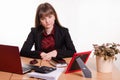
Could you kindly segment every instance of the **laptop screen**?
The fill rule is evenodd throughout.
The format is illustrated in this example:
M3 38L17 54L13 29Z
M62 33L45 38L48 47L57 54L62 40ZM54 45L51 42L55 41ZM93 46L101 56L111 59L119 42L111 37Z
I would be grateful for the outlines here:
M84 51L86 52L75 53L72 58L69 64L68 65L65 73L69 73L79 71L81 70L77 62L76 63L76 58L79 57L81 58L84 63L86 63L86 62L88 59L90 55L91 51Z
M2 45L0 43L0 71L3 71L15 73L22 74L22 69L20 56L18 47L16 46Z

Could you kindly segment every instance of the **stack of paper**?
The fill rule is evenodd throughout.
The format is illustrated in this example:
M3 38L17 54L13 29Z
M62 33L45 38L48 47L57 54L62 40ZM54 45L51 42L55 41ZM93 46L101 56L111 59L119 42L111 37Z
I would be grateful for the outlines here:
M60 75L64 70L66 68L58 68L54 71L46 74L39 73L37 72L33 72L27 73L27 76L30 77L39 78L47 80L58 80L58 79Z

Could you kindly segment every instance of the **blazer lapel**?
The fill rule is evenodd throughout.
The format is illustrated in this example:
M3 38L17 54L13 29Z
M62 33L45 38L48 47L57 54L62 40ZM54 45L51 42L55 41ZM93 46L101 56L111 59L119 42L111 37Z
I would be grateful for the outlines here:
M40 31L39 33L38 31L37 38L38 49L41 50L41 46L40 48L41 44L42 38L42 31Z
M54 36L55 40L55 47L59 46L58 45L59 37L59 30L57 26L55 26L55 32Z

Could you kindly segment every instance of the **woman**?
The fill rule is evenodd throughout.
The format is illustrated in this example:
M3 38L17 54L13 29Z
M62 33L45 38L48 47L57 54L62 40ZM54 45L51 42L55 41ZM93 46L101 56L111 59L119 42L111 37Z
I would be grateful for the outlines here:
M36 13L35 22L35 28L32 28L31 31L28 36L27 39L24 44L22 48L20 54L21 52L21 56L36 58L42 58L44 60L51 60L52 57L59 57L63 58L68 57L74 56L73 55L76 51L72 41L69 33L67 28L62 27L59 22L57 16L55 9L48 3L42 3L44 4L40 4L37 9ZM31 49L33 45L35 46L35 50L33 52Z

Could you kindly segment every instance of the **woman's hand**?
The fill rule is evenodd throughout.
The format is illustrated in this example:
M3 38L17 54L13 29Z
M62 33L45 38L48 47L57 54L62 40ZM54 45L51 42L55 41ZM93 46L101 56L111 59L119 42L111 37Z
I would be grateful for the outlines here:
M40 55L43 60L47 55L47 53L43 52L42 51Z
M40 54L41 58L44 60L50 61L52 57L56 57L57 55L57 51L55 50L52 51L47 53L43 52Z
M52 59L52 57L56 57L57 56L57 52L58 51L54 50L46 54L49 55Z

